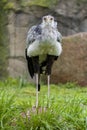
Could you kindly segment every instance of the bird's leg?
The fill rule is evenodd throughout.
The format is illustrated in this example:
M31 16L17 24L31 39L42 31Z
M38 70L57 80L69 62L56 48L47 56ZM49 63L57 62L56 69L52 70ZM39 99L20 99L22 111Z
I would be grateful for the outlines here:
M55 57L51 55L48 55L47 58L47 63L46 70L47 78L48 90L48 108L50 104L49 105L50 92L50 79L51 71L54 60Z
M38 86L39 82L39 56L36 56L32 58L34 70L35 76L36 89L36 108L38 108L38 93L39 87L38 89L39 84Z
M36 108L38 108L38 73L35 74L36 86Z
M40 90L40 73L39 71L38 78L38 93Z
M47 106L49 109L50 105L50 100L49 102L50 96L50 75L48 75L47 78L48 92L48 99Z
M51 71L53 63L55 59L55 56L49 55L47 55L47 60L46 73L47 75L51 75Z
M35 73L36 85L36 108L38 108L39 101L38 100L40 88L40 73Z
M47 76L47 80L48 90L48 99L49 101L50 91L50 75Z

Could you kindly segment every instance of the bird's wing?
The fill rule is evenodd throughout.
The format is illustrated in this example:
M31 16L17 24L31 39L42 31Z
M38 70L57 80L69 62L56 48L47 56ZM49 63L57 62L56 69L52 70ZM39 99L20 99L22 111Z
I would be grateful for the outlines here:
M56 29L57 37L57 41L61 43L62 39L62 35L61 34L58 30L57 26L57 22L54 22L54 28Z
M27 62L28 71L32 79L34 75L34 70L33 66L32 59L31 57L27 56L27 49L32 42L33 42L34 38L34 31L36 27L37 26L32 26L29 30L27 35L26 44L25 54Z
M60 42L61 44L62 40L62 36L60 32L58 30L57 33L57 38L58 42Z
M27 44L26 47L27 49L30 43L31 45L41 34L41 26L39 25L34 25L36 26L32 26L29 30L27 35L26 44Z
M33 78L34 74L34 69L32 59L32 57L27 56L27 50L30 44L32 44L41 34L41 26L39 25L35 26L37 25L33 26L29 29L27 36L26 43L27 43L25 51L25 55L27 60L28 71L29 71L31 77Z

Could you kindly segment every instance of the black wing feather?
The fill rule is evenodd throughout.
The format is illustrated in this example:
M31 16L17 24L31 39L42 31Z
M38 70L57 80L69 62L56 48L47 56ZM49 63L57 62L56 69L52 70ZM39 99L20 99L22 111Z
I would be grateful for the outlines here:
M32 59L31 57L27 56L27 49L25 49L25 54L27 61L28 71L31 77L32 79L34 75L34 69Z

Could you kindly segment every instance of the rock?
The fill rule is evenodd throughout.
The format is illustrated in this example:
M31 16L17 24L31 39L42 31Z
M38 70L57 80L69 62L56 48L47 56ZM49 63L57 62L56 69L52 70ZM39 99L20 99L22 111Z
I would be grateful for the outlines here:
M38 24L40 22L40 18L44 15L48 14L52 14L56 19L58 22L58 27L60 32L61 30L62 35L67 36L67 35L71 35L80 32L87 32L87 0L72 0L74 1L66 0L56 0L52 1L48 0L49 1L39 0L34 1L30 0L26 0L26 3L24 0L21 4L21 2L13 1L15 2L14 5L15 5L12 10L14 10L15 18L15 24L18 26L23 27L28 26L26 27L31 27L31 25Z
M63 1L65 0L60 0L56 5L54 9L56 13L56 17L58 22L59 22L59 28L61 31L63 35L69 35L74 34L80 32L87 32L87 16L86 18L87 14L86 16L87 12L87 1L85 0L72 0L74 1L67 0Z
M81 31L83 32L87 32L87 18L85 19L84 19L80 26Z
M9 54L7 53L9 52L8 49L8 38L6 25L7 23L6 19L7 20L6 14L4 10L3 3L4 2L0 1L0 80L6 78L7 78L8 74L7 70L8 60L7 61L8 57Z
M29 74L28 71L26 63L26 60L22 57L13 57L15 58L11 57L9 59L9 64L8 68L9 76L15 78L19 77L25 79L30 82L34 82L33 79L31 79Z
M62 54L56 62L53 67L52 75L51 80L52 83L56 83L56 84L61 82L62 83L71 82L75 82L83 86L87 85L87 33L80 33L75 35L74 35L63 38L63 52Z
M58 23L58 28L61 33L64 37L65 36L73 35L69 37L65 37L63 40L63 52L61 56L57 62L55 64L53 70L52 79L52 83L57 83L62 82L64 83L68 81L77 82L82 85L87 85L87 70L86 65L87 65L86 61L86 57L87 51L86 53L87 45L86 41L87 43L86 36L87 38L87 33L83 33L77 34L75 33L83 32L87 32L87 1L85 0L72 0L74 1L66 0L59 0L55 2L49 6L39 0L40 3L33 3L33 5L28 4L30 3L28 2L33 0L28 0L25 2L20 4L21 1L17 3L17 0L15 6L12 10L10 9L8 16L8 23L7 28L8 26L9 42L9 48L10 52L9 57L9 66L8 64L9 75L15 77L28 75L26 76L31 80L27 72L27 69L25 57L26 37L28 29L33 25L37 24L41 22L41 17L45 15L50 14L54 16Z

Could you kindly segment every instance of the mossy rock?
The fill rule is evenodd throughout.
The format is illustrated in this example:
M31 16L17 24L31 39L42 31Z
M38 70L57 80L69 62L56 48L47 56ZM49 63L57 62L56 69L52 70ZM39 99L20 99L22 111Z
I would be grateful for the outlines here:
M5 13L3 4L0 0L0 10L1 8L0 13L0 79L7 77L8 73L7 75L7 62L8 52L7 45L8 47L7 42L7 35L6 22L7 20L6 13Z
M83 3L87 3L87 0L76 0L76 2L82 4Z
M57 5L59 1L60 0L0 0L2 1L4 5L4 9L7 10L11 9L15 10L15 11L19 9L19 8L22 9L22 7L33 6L38 6L50 8L56 7L54 6ZM87 4L87 0L76 0L76 4Z
M38 5L44 7L48 7L55 6L57 4L58 0L32 0L30 3L30 5Z
M47 8L55 6L58 2L60 0L25 0L27 1L23 0L8 0L10 1L5 0L4 3L5 4L4 9L9 10L10 9L17 10L16 4L17 5L20 7L33 6L34 5L44 7L49 7ZM4 0L2 0L2 1L3 1Z

